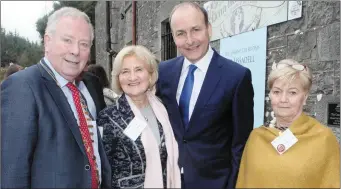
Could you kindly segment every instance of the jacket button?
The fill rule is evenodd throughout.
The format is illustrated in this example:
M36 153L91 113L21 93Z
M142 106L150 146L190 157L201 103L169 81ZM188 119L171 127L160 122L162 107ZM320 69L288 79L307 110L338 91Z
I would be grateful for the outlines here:
M187 142L184 138L183 143L187 143Z
M86 171L90 170L90 165L85 165L85 170L88 170Z

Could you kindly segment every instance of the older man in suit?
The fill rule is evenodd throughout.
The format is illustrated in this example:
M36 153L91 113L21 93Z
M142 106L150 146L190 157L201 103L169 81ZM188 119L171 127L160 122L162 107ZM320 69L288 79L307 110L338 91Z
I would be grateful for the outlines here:
M209 43L212 30L205 9L193 2L186 2L178 5L174 8L170 16L170 23L175 43L182 56L163 62L159 65L159 80L157 84L157 95L161 98L167 109L170 119L179 147L179 164L182 174L182 188L234 188L244 147L253 126L253 90L250 70L238 64L219 55L215 50L210 47Z
M2 133L1 142L1 184L3 188L109 188L111 175L110 166L101 142L99 131L95 122L97 114L105 105L102 91L98 79L88 74L80 81L76 79L82 72L88 60L93 39L93 28L87 14L74 8L66 7L58 10L49 17L44 38L45 56L40 62L8 78L1 86L1 129Z

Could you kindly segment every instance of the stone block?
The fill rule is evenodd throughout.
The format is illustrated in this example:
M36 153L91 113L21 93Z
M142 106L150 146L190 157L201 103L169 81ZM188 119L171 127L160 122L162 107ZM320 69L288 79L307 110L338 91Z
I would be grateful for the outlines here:
M269 49L281 47L285 47L287 44L287 37L285 36L281 37L276 37L269 39L268 38L267 47Z
M305 60L300 63L307 65L310 69L312 72L327 71L334 71L334 65L335 65L333 61L327 61L323 62L322 60L322 62L314 60L308 60L310 59L306 60Z
M309 95L307 101L306 100L306 105L303 106L303 112L311 114L309 113L312 113L314 110L314 106L316 101L316 97L311 95ZM312 115L312 117L315 117L315 115Z
M274 37L283 36L285 33L284 32L279 29L281 29L281 25L285 23L276 23L278 24L271 25L267 27L268 38L269 37Z
M286 34L295 32L296 30L305 31L307 28L307 17L308 17L306 9L307 9L307 1L302 1L302 16L299 18L292 20L283 22L268 26L268 36L269 38L273 37L277 37L286 35Z
M336 127L334 126L329 126L327 122L328 116L328 104L331 103L340 103L340 97L338 97L330 95L323 95L320 101L317 101L315 105L314 106L314 114L316 115L316 119L320 122L326 126L328 126L331 128Z
M340 76L340 60L337 61L334 61L335 77L336 76Z
M111 68L110 68L108 52L107 53L106 48L108 37L106 34L107 24L106 19L107 21L106 8L106 3L105 1L101 1L96 4L95 11L95 20L96 24L95 31L96 35L95 36L95 42L96 60L96 64L99 64L103 66L107 73L107 76L109 73Z
M160 7L161 3L161 1L156 1L156 7L155 11L158 11Z
M270 76L268 75L271 73L272 69L272 62L271 64L269 63L270 64L266 66L266 76ZM267 77L266 78L266 83L267 81ZM267 87L268 87L268 86L267 85Z
M335 20L335 22L340 22L340 3L339 1L339 5L334 7L334 11L336 15Z
M220 52L220 40L214 40L216 41L211 41L210 44L212 48L213 48L218 52Z
M333 92L334 96L340 96L340 77L334 77L334 90L333 88L334 91Z
M278 63L281 59L282 60L286 58L286 47L282 47L284 48L280 48L269 50L267 50L267 67L268 65L271 69L271 67L273 63L274 62ZM267 73L269 73L268 71Z
M311 90L311 94L318 94L331 95L333 94L334 82L334 75L333 77L334 72L332 71L324 71L326 72L320 71L322 72L313 72L312 75L313 77L312 82L313 82Z
M127 11L125 15L125 27L124 40L124 44L127 44L131 42L132 40L132 21L133 17L132 12L132 8L130 7Z
M334 69L335 67L334 72L335 81L334 86L334 95L336 96L340 96L340 61L335 61L334 64Z
M340 23L336 23L327 26L319 31L317 41L319 61L325 61L340 60Z
M322 26L330 24L335 22L339 22L340 6L340 2L338 1L307 1L307 7L308 23L308 28L310 28L318 26Z
M160 19L160 23L161 22L167 19L167 20L169 19L169 15L172 10L174 7L176 5L180 3L180 1L164 1L160 6L160 8L158 12L159 14L158 18Z
M143 1L136 1L136 8L139 9L142 7L144 7L142 6L146 3ZM115 0L115 2L116 2L116 1Z
M316 52L317 54L316 46L316 40L317 32L315 31L309 31L302 33L298 33L294 35L288 36L288 40L287 55L288 58L291 58L299 62L306 59L316 59Z

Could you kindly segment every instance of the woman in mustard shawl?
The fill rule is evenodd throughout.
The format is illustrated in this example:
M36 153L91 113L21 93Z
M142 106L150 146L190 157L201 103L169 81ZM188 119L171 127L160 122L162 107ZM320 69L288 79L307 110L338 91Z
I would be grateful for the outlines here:
M303 106L307 100L308 94L312 84L312 78L310 70L304 65L302 65L293 60L286 59L272 66L272 71L269 76L268 81L268 85L270 89L270 98L275 117L271 122L269 127L262 126L253 130L248 140L243 153L236 188L340 188L340 155L339 144L335 136L329 128L323 125L313 118L303 113Z

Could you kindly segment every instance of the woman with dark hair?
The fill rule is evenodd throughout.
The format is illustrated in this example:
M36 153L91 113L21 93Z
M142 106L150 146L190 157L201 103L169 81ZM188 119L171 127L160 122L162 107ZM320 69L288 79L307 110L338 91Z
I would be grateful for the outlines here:
M23 69L21 66L13 63L11 63L6 72L4 75L4 80L11 75Z
M108 78L104 69L102 66L94 64L92 64L88 66L88 72L92 73L93 74L99 78L101 85L102 83L103 89L104 99L107 106L112 104L118 96L115 92L110 89L109 82Z

